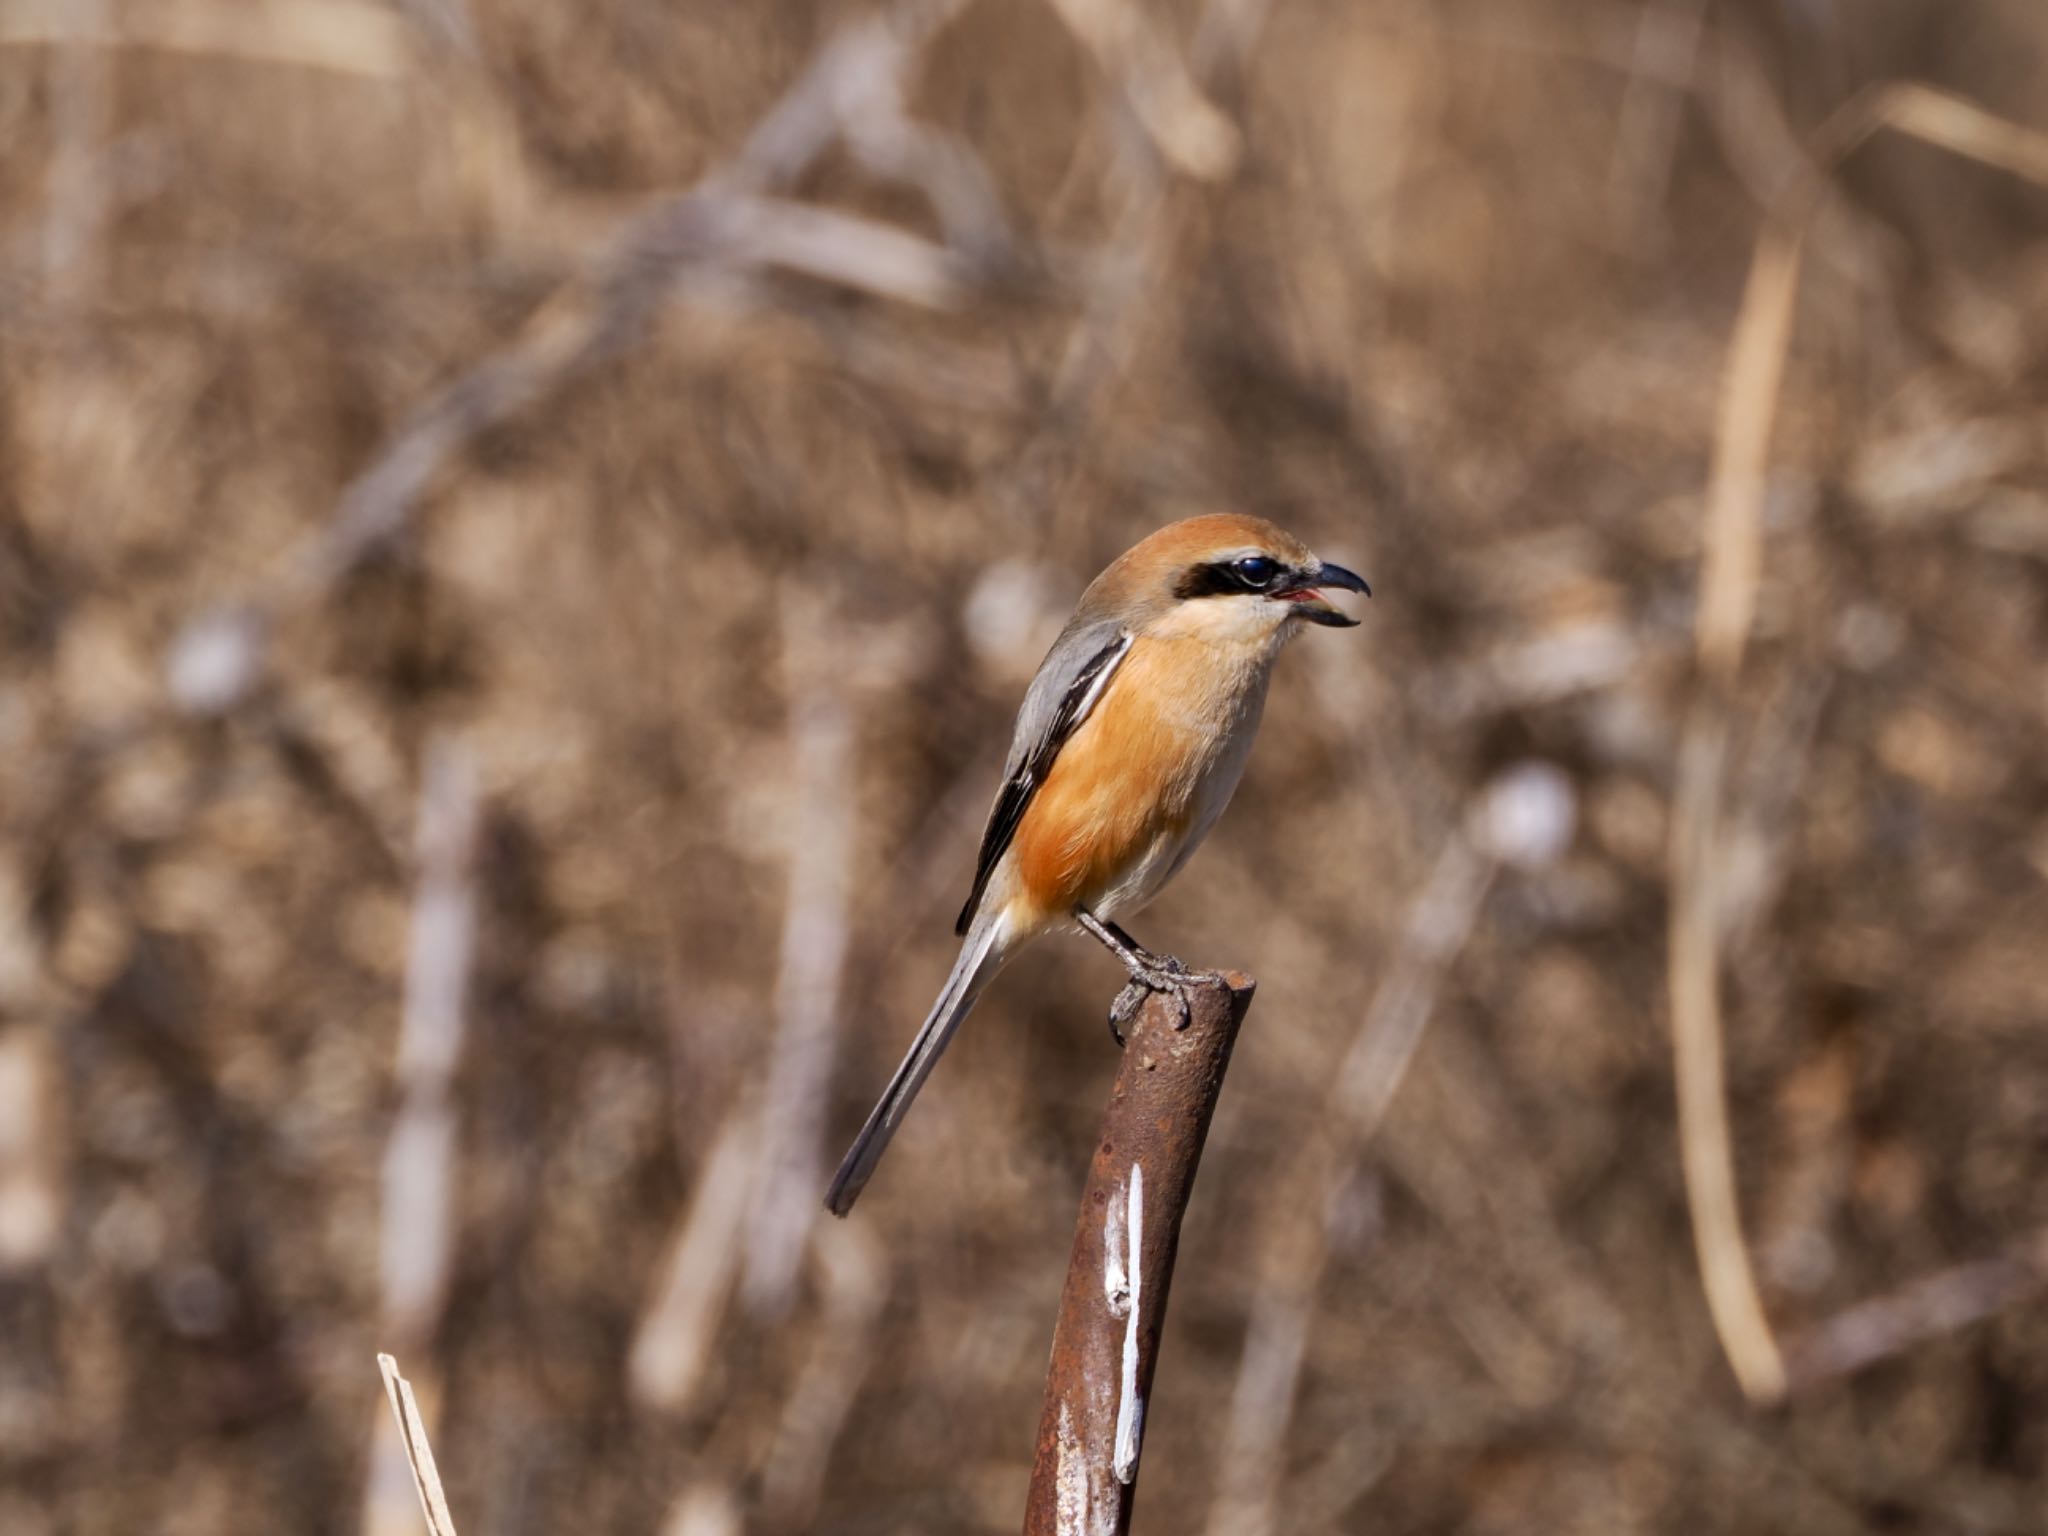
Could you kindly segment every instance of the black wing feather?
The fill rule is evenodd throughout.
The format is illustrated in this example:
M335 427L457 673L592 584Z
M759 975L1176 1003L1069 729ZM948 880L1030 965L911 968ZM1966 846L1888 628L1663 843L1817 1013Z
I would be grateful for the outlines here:
M1030 803L1049 772L1061 748L1084 719L1106 685L1109 675L1131 646L1132 636L1121 632L1082 666L1068 685L1044 730L1026 749L999 791L981 842L972 889L956 921L956 935L966 934L996 865L1009 846Z

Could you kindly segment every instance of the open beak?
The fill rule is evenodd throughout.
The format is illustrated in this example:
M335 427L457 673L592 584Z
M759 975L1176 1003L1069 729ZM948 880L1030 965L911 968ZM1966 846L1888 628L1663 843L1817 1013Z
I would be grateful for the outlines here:
M1306 579L1279 595L1294 604L1298 615L1309 622L1331 627L1355 627L1360 621L1350 617L1320 596L1320 589L1337 588L1371 596L1369 585L1362 577L1340 566L1319 562Z

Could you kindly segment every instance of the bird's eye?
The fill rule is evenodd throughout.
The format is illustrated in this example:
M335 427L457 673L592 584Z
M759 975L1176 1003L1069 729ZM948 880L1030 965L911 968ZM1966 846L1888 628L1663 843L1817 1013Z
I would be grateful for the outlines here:
M1263 588L1279 570L1278 561L1262 556L1252 556L1235 561L1233 568L1238 577L1250 588Z

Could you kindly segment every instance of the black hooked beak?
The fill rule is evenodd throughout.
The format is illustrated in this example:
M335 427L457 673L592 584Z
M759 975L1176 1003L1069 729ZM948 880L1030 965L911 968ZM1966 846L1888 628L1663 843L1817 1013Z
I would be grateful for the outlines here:
M1371 597L1370 587L1364 579L1350 570L1325 562L1318 562L1313 569L1304 573L1304 577L1281 595L1294 603L1300 617L1310 622L1330 627L1356 627L1360 621L1347 615L1320 597L1318 589L1337 588L1356 592Z

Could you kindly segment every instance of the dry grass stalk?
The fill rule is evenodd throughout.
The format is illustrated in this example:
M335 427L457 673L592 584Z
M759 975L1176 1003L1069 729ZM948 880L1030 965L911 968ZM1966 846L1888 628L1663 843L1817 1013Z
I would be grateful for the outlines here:
M107 163L112 115L112 84L108 61L94 34L106 24L106 0L75 0L61 12L45 69L51 101L54 148L48 181L48 202L43 225L43 277L46 291L57 304L76 304L91 297L100 284L103 261L103 228L111 210Z
M1117 84L1162 157L1180 173L1205 180L1226 176L1237 163L1241 143L1235 126L1207 100L1174 50L1141 9L1125 0L1052 0L1076 37L1093 53L1108 79Z
M465 1033L466 1005L476 941L477 905L474 864L479 824L477 769L466 749L451 740L435 740L428 747L420 797L416 844L419 873L412 914L396 1075L402 1096L384 1161L380 1264L385 1328L404 1347L416 1347L429 1337L446 1293L453 1250L455 1126L451 1092Z
M456 740L433 738L426 749L415 835L417 878L409 928L404 998L395 1071L400 1099L384 1154L379 1259L382 1329L399 1349L425 1348L439 1320L448 1288L454 1252L457 1130L452 1099L453 1077L461 1056L477 926L475 856L481 814L476 766L466 748ZM390 1449L382 1435L374 1438L363 1510L365 1536L385 1536L401 1508L387 1464ZM412 1389L404 1385L402 1412L390 1355L380 1356L415 1482L420 1479L424 1429L415 1447L406 1415L419 1420Z
M746 1528L744 1516L737 1499L727 1488L715 1484L701 1484L690 1487L672 1503L661 1528L662 1536L741 1536Z
M1911 1282L1892 1293L1851 1306L1801 1335L1788 1351L1793 1390L1802 1390L1855 1372L1923 1342L1986 1319L2048 1289L2048 1237L2038 1233L2001 1256L1951 1267Z
M380 1352L377 1359L389 1401L404 1446L429 1536L456 1536L456 1528L446 1500L423 1419L410 1383L400 1374L394 1356Z
M61 1232L63 1211L56 1162L62 1101L56 1090L58 1078L54 1032L37 1022L17 1022L0 1029L0 1277L20 1275L45 1264Z
M761 1480L761 1510L764 1522L776 1529L807 1530L814 1524L829 1465L873 1355L875 1328L888 1294L891 1268L882 1245L863 1227L849 1223L820 1221L811 1251L816 1264L822 1315L809 1355L786 1397Z
M1789 340L1800 264L1800 236L1772 225L1760 239L1729 349L1709 491L1695 640L1705 684L1694 701L1681 739L1670 859L1669 988L1682 1162L1701 1276L1717 1336L1742 1389L1753 1402L1774 1402L1785 1388L1784 1364L1761 1303L1740 1222L1727 1111L1719 971L1721 904L1718 849L1727 749L1729 699L1741 661L1756 601L1768 443Z
M1754 612L1759 571L1768 447L1790 338L1800 265L1801 235L1773 226L1759 240L1733 335L1723 381L1706 509L1700 596L1695 635L1700 665L1717 687L1730 688L1738 672Z
M1994 115L1958 96L1914 81L1891 81L1872 88L1851 100L1825 123L1816 138L1816 149L1828 160L1839 160L1884 127L2043 185L2048 185L2048 135Z
M742 1251L741 1242L755 1158L755 1113L742 1107L725 1123L704 1159L689 1208L671 1236L654 1294L642 1316L628 1359L628 1381L634 1400L659 1410L677 1412L686 1408L696 1387L729 1296Z
M1615 136L1615 149L1609 172L1610 200L1620 232L1639 246L1647 243L1654 211L1661 203L1670 180L1685 99L1684 87L1693 80L1706 9L1705 0L1657 0L1644 7L1635 32L1633 62Z
M758 1315L779 1316L790 1303L808 1238L816 1228L817 1198L823 1175L820 1142L840 1020L840 992L851 935L856 810L851 798L858 779L854 748L858 733L842 656L843 624L790 590L781 604L787 684L791 814L787 817L789 881L774 1002L776 1025L762 1098L742 1289L749 1308Z
M126 48L233 58L388 80L404 75L412 65L408 29L402 17L382 7L353 0L263 0L254 4L226 4L203 0L179 0L142 7L122 7L117 20L102 6L85 7L76 0L5 0L0 5L0 48L72 43L103 49Z

